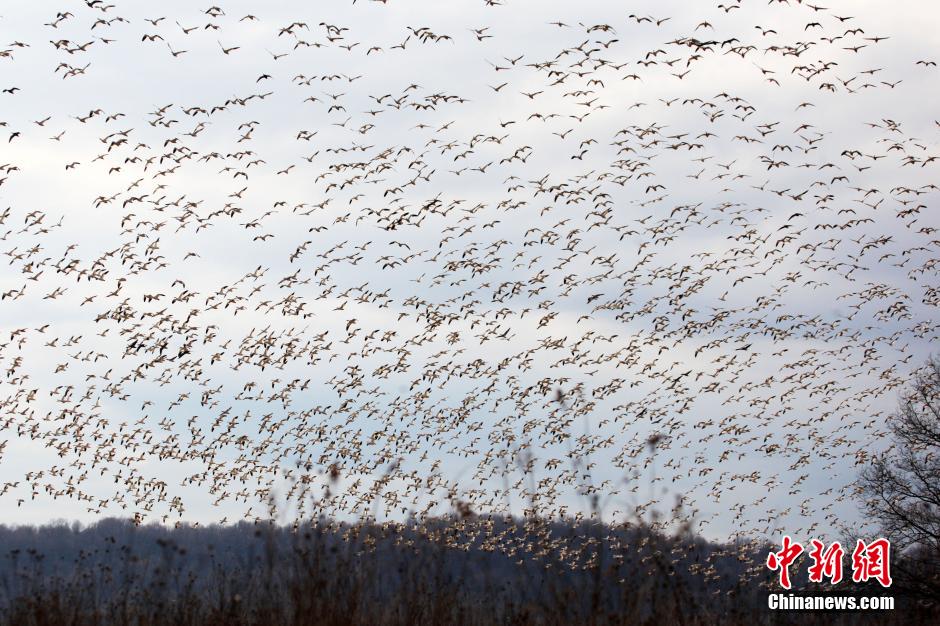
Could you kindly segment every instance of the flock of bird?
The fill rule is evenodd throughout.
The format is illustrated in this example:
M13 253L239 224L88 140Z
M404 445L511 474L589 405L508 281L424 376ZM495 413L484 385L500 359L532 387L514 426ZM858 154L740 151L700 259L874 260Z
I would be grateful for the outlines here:
M937 63L870 15L854 15L852 2L734 0L682 4L667 16L661 3L582 2L577 7L511 0L442 3L393 0L238 9L238 2L207 6L75 0L59 11L37 4L2 16L8 41L0 51L2 319L0 406L0 499L14 509L54 505L172 523L213 504L223 519L264 517L277 502L297 515L431 516L450 510L621 519L670 509L717 533L828 535L853 516L852 481L866 461L886 447L884 417L937 336L940 295L936 203L940 129L924 92L937 83Z

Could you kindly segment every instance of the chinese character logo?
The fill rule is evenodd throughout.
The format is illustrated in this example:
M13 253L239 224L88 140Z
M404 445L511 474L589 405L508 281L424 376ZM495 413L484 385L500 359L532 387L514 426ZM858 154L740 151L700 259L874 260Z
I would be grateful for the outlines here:
M890 587L892 583L890 572L890 541L884 538L879 538L868 543L859 539L851 556L852 580L857 583L863 583L873 579L878 581L883 587ZM843 580L843 562L845 551L839 541L834 542L827 547L823 541L813 538L810 542L811 549L807 553L812 561L808 569L809 581L813 583L822 583L827 578L831 584L837 584ZM768 568L779 573L779 582L781 587L788 590L792 588L789 567L804 553L804 547L786 534L782 541L782 550L768 553L766 564Z
M881 538L866 544L862 540L858 540L856 547L852 554L853 582L866 582L874 577L883 587L889 587L892 583L890 572L890 543L887 539Z
M785 589L791 589L791 585L789 573L789 566L802 554L804 550L801 544L793 542L789 536L783 536L782 550L770 553L767 558L767 567L772 570L779 570L779 575L780 585Z
M808 553L813 562L809 569L809 581L817 583L822 583L824 578L828 578L831 584L838 584L843 578L842 563L844 551L838 540L824 550L825 544L818 540L811 540L812 550Z

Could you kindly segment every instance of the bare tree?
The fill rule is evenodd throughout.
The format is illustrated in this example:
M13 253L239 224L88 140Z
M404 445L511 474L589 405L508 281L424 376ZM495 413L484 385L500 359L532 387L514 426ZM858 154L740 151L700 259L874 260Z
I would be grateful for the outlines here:
M912 385L901 397L898 411L889 418L889 425L894 436L894 445L884 454L876 458L862 474L860 480L866 513L879 522L884 535L892 541L894 578L899 589L934 604L940 596L940 359L934 357L917 373Z

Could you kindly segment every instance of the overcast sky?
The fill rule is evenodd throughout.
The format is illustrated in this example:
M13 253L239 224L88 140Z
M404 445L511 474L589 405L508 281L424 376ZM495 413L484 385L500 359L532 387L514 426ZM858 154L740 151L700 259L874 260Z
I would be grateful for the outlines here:
M0 20L0 122L2 291L3 506L8 524L140 513L151 519L211 521L261 515L268 492L282 499L295 481L311 490L286 507L313 500L336 515L445 513L458 498L481 510L521 510L538 490L543 512L585 512L596 492L609 520L670 509L681 494L699 529L711 537L801 531L829 537L860 519L849 487L868 456L886 449L884 420L909 374L935 349L938 135L935 107L940 10L931 2L671 2L421 1L161 3L157 6L116 2L5 3ZM331 465L340 476L324 497Z

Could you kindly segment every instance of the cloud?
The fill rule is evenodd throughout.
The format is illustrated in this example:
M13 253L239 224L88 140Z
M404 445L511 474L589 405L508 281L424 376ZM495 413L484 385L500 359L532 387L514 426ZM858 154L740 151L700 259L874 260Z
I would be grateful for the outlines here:
M22 90L3 97L7 140L0 161L14 165L0 191L12 214L3 223L3 287L25 295L3 299L6 439L3 468L21 484L4 496L20 520L88 516L89 502L66 497L70 480L99 502L126 488L159 518L171 501L153 490L162 481L200 521L242 514L266 488L280 490L298 462L323 470L335 463L367 484L396 461L392 483L421 509L446 490L473 495L475 507L503 507L504 480L517 483L519 460L535 457L539 478L570 511L584 503L585 475L545 467L594 462L589 479L611 491L611 511L670 505L677 492L694 504L712 537L746 528L765 534L793 526L829 528L856 517L844 490L856 476L858 453L883 449L882 421L907 373L926 356L937 330L927 288L933 275L935 187L937 127L924 103L937 69L915 64L938 40L921 16L929 4L834 3L832 8L747 4L730 11L681 3L515 2L491 8L479 2L333 3L317 6L227 4L215 18L183 1L160 4L161 22L149 7L80 8L53 28L51 11L32 2L8 8L3 21L28 48L10 46L6 80ZM650 494L638 486L655 462L660 472ZM645 443L653 433L666 437L651 462ZM159 453L176 445L194 454L184 461ZM577 399L563 409L552 398L557 388ZM440 478L436 488L421 487L431 466ZM117 452L92 464L89 455Z

